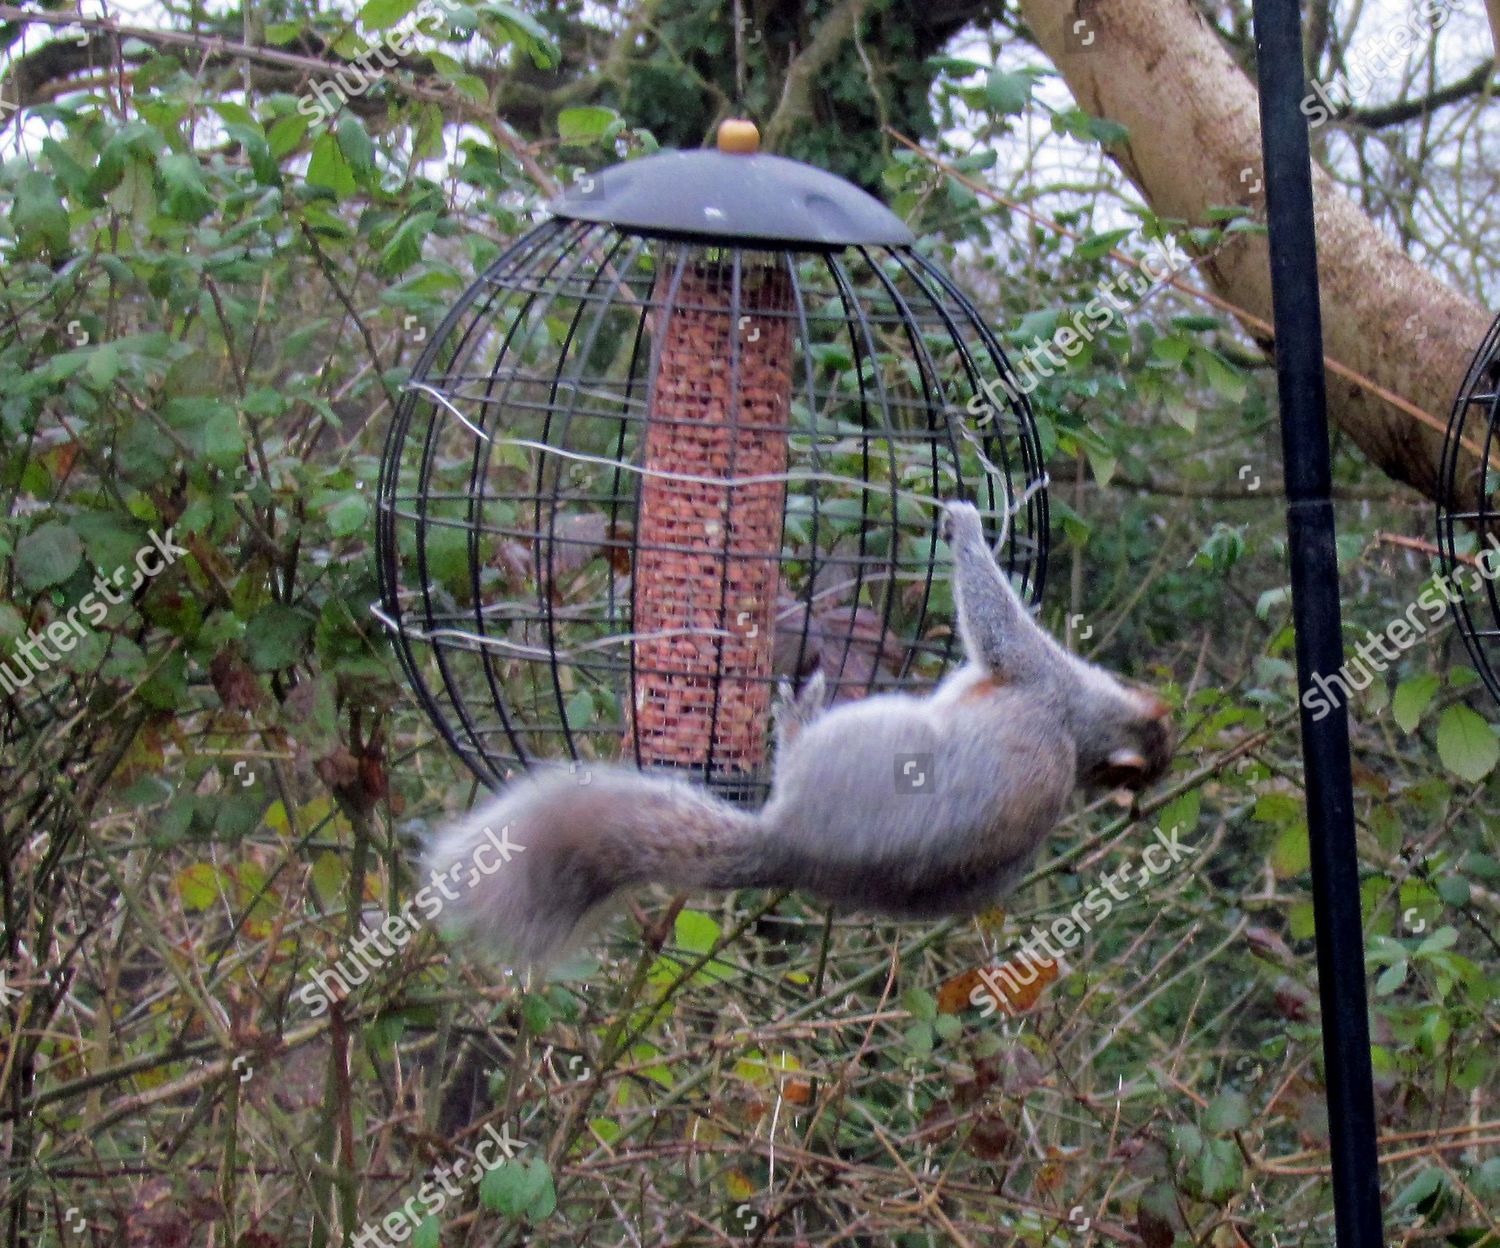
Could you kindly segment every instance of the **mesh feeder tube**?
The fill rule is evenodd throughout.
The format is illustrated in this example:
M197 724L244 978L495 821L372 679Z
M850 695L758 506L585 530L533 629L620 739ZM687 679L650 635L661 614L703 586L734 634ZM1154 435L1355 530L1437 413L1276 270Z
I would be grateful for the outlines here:
M689 249L664 266L653 292L654 380L648 403L638 517L638 552L634 576L634 692L625 741L644 765L688 768L720 782L757 773L765 764L788 449L787 435L793 375L792 284L783 260L750 252ZM746 150L727 145L721 129L720 150Z
M716 777L755 771L764 764L785 482L787 463L787 423L792 379L788 284L782 271L708 262L693 263L661 280L677 287L658 314L660 363L647 417L635 579L635 687L631 740L645 764L686 766Z

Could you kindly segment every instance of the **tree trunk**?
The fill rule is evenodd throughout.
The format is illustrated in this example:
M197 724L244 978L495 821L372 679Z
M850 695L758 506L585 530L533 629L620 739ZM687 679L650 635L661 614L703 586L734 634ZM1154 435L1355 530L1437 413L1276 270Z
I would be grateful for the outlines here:
M1076 100L1090 113L1128 127L1130 137L1111 153L1157 214L1203 224L1208 206L1246 202L1264 214L1256 89L1187 0L1021 0L1022 9L1039 44L1065 78ZM1317 167L1313 168L1326 355L1445 423L1457 388L1490 320L1485 310L1415 264ZM1329 374L1329 417L1385 472L1436 499L1443 433L1359 383ZM1270 275L1265 237L1250 237L1221 251L1203 270L1219 295L1267 322L1271 319ZM1473 482L1477 461L1471 457L1459 480ZM1247 324L1246 329L1264 342L1264 333Z

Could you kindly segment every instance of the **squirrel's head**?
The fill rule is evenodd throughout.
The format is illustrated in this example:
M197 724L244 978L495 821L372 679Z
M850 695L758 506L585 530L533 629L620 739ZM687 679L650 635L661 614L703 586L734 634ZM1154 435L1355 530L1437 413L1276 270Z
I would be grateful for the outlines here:
M1175 734L1169 719L1171 707L1164 699L1149 690L1123 685L1096 668L1092 674L1104 679L1088 691L1088 719L1077 732L1079 782L1088 788L1142 790L1158 780L1169 768L1175 747Z

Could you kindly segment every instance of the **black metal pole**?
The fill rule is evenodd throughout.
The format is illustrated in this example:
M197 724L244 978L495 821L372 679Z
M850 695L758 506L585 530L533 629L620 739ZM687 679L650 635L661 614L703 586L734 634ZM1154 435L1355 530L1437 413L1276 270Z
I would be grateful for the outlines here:
M1301 22L1297 0L1253 0L1268 219L1275 337L1299 692L1306 693L1317 674L1336 674L1343 660L1319 294L1308 128L1300 107L1305 91ZM1347 712L1341 701L1318 719L1303 700L1301 716L1337 1243L1342 1248L1376 1248L1383 1243Z

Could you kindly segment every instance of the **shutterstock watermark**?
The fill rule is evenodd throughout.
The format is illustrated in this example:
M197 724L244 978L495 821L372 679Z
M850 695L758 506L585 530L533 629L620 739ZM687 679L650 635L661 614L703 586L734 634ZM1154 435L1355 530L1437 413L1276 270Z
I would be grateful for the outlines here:
M1140 262L1139 269L1131 268L1099 282L1098 293L1054 330L1049 340L1037 335L1015 360L1014 377L989 380L968 402L966 410L980 427L1000 409L1037 389L1041 378L1050 378L1065 367L1065 360L1075 357L1093 340L1175 274L1191 265L1192 259L1178 248L1175 239L1169 236L1156 241L1152 251ZM1122 301L1117 292L1121 287L1131 298Z
M1315 723L1327 716L1342 702L1348 705L1355 693L1368 688L1376 675L1384 673L1389 665L1424 637L1430 628L1448 614L1449 606L1500 575L1500 548L1487 544L1475 557L1477 566L1461 565L1452 576L1438 575L1418 596L1405 612L1390 623L1379 636L1367 630L1365 641L1354 647L1355 657L1347 661L1332 675L1318 673L1313 678L1313 686L1302 694L1303 705L1312 712ZM1428 620L1417 618L1417 611L1426 613Z
M1314 81L1311 92L1300 102L1300 111L1308 117L1310 127L1318 127L1352 106L1354 102L1369 92L1378 79L1391 73L1411 48L1442 28L1451 17L1456 6L1453 0L1417 0L1405 21L1376 39L1372 47L1361 51L1350 57L1347 65L1325 83Z
M999 965L978 970L980 981L970 991L970 1003L981 1008L981 1017L987 1017L1001 1007L1013 1015L1012 1000L1025 1000L1024 987L1035 983L1045 970L1064 962L1066 951L1075 948L1084 937L1110 916L1116 903L1126 901L1134 890L1144 889L1176 867L1179 862L1197 853L1201 846L1182 844L1179 839L1180 824L1164 831L1159 825L1152 831L1157 843L1147 845L1139 855L1140 867L1129 861L1103 877L1103 883L1091 889L1067 914L1059 915L1046 924L1034 924L1015 954Z
M352 97L361 96L384 76L384 72L398 67L401 58L408 54L410 41L416 36L424 22L448 14L461 7L463 0L426 0L398 24L377 33L377 41L334 74L333 78L316 80L309 87L310 95L303 95L298 102L298 111L315 123L328 121Z
M426 1218L440 1216L449 1198L463 1194L456 1182L468 1175L467 1181L472 1184L480 1182L486 1173L515 1155L518 1150L527 1147L527 1142L511 1139L507 1125L498 1132L491 1123L474 1147L475 1168L469 1169L469 1158L459 1157L451 1164L442 1164L434 1168L429 1179L398 1209L393 1211L377 1222L366 1222L351 1239L356 1248L380 1248L409 1239ZM489 1147L492 1143L500 1155L494 1157Z
M93 581L94 589L88 592L61 618L51 621L44 630L34 629L15 643L15 652L10 660L0 661L0 689L11 695L28 686L52 664L58 662L107 617L110 606L121 604L148 579L157 576L190 551L172 543L172 530L169 526L164 537L151 530L149 534L150 544L141 547L133 557L134 569L124 565L117 567L109 578L97 573ZM131 575L129 587L122 594L115 591L124 585L127 574ZM63 653L54 655L47 647L47 642ZM88 617L87 625L79 619L80 615Z
M317 971L299 991L299 998L318 1018L333 1002L345 999L387 960L395 956L420 929L423 922L430 922L440 914L448 903L462 895L451 886L456 883L469 889L507 863L515 853L524 852L525 846L512 841L508 823L497 833L488 826L481 830L483 838L468 859L455 862L446 872L430 872L428 883L416 891L400 911L386 916L379 927L370 930L352 942L349 950L335 965ZM422 910L421 920L412 912ZM382 936L392 947L381 944Z

